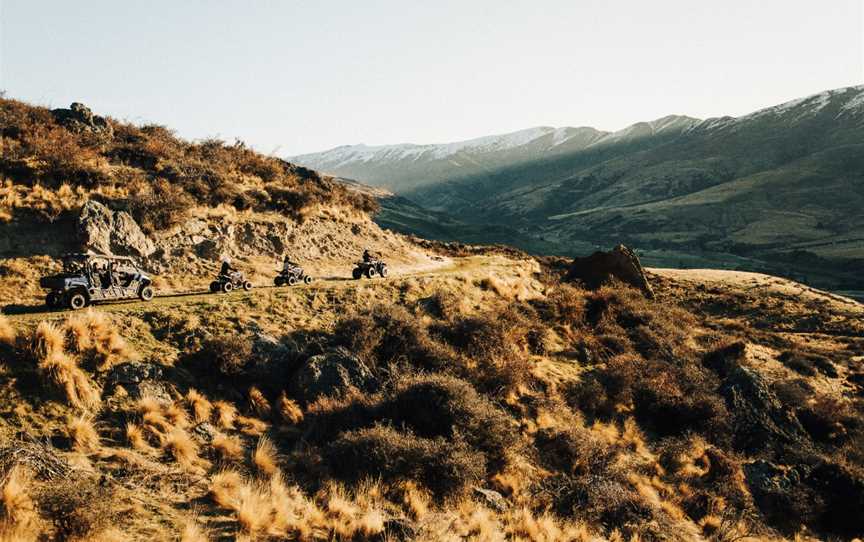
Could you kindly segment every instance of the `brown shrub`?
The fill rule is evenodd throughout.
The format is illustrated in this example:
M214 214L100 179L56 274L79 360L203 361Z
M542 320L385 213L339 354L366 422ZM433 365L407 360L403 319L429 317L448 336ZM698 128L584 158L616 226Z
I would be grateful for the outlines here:
M404 364L427 369L440 369L446 364L450 354L433 340L426 329L422 327L417 318L412 315L403 307L396 305L376 307L370 312L343 319L335 325L334 334L336 341L357 354L372 367L384 367L394 364Z
M371 428L362 429L341 434L327 449L328 462L336 475L344 480L359 481L369 477L378 477L389 482L416 480L439 497L456 494L468 485L481 479L485 474L483 457L461 440L449 441L439 437L431 439L416 436L409 432L399 432L389 426L377 425Z
M94 479L69 479L50 484L38 496L37 501L43 516L54 524L55 540L80 540L87 539L104 530L107 526L116 521L117 512L113 505L113 492L109 485L101 485Z
M235 377L242 374L252 356L252 342L248 337L230 334L221 334L209 338L203 342L201 350L196 354L197 368L206 373L214 370L223 377Z

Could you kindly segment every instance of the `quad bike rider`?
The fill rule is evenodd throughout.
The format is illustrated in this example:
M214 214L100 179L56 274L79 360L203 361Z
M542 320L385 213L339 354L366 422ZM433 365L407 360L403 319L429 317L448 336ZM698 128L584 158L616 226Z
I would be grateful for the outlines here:
M251 282L246 279L244 274L233 267L228 259L224 259L219 274L216 278L210 285L210 290L212 293L221 292L229 293L233 290L241 288L247 291L251 290L253 286Z
M376 276L387 277L388 273L387 264L373 255L368 249L365 248L362 261L357 263L352 273L353 279L358 280L364 276L368 278L373 278Z
M302 281L306 284L312 283L312 277L306 274L303 268L299 266L296 262L291 261L289 257L285 256L282 269L278 275L274 279L274 284L277 286L287 285L292 286Z

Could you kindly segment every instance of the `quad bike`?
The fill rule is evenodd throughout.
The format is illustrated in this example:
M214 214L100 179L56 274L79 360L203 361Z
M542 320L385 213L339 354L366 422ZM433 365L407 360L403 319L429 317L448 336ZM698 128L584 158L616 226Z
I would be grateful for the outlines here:
M285 285L292 286L301 282L309 284L313 281L312 277L306 274L302 268L298 266L295 266L288 270L282 269L274 279L274 283L277 287Z
M212 293L223 292L227 293L233 290L241 288L247 291L251 290L253 286L251 282L245 279L244 273L238 271L234 271L227 275L220 274L210 285L210 290Z
M379 276L386 278L388 274L387 264L380 260L372 260L370 261L365 261L357 262L352 274L353 278L357 280L363 277L372 278Z

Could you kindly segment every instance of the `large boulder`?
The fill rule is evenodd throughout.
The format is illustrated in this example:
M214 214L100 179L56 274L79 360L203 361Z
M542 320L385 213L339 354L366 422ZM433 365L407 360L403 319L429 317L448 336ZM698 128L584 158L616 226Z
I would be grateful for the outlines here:
M292 395L306 403L310 403L321 397L337 397L345 394L348 390L355 388L364 392L372 392L378 387L378 381L370 370L361 360L346 349L339 347L311 357L306 362L295 374L290 384L290 391Z
M575 257L565 278L566 281L580 280L589 288L596 288L606 282L613 277L642 290L646 297L653 298L654 293L637 256L632 250L623 245L619 245L609 252L598 251L588 257Z
M740 366L733 369L725 379L719 390L735 420L734 424L736 447L750 453L757 453L761 451L781 451L781 447L792 447L805 450L808 446L807 434L794 412L790 409L785 407L772 391L763 378L750 368Z
M87 132L101 135L108 138L113 137L113 128L109 121L103 117L94 115L90 109L83 104L75 102L70 105L70 108L66 109L61 108L52 110L51 112L57 122L70 130L78 133Z
M152 254L155 250L155 246L152 240L145 235L131 215L123 211L113 211L102 203L90 200L83 207L78 220L78 231L79 239L83 247L104 254L127 255L146 257Z

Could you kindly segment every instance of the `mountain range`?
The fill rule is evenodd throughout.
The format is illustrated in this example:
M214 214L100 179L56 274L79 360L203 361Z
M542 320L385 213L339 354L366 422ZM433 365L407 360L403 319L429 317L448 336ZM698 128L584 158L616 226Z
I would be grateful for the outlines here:
M463 231L473 232L470 241L509 242L531 251L572 254L623 241L637 247L651 264L673 266L706 265L760 270L794 276L838 289L864 289L864 212L864 85L819 93L741 116L700 119L671 115L612 133L586 127L541 127L454 143L426 145L342 146L324 152L291 157L292 162L389 190L400 200L384 201L380 222L413 233L436 235L428 229L446 222L446 237L458 238Z

